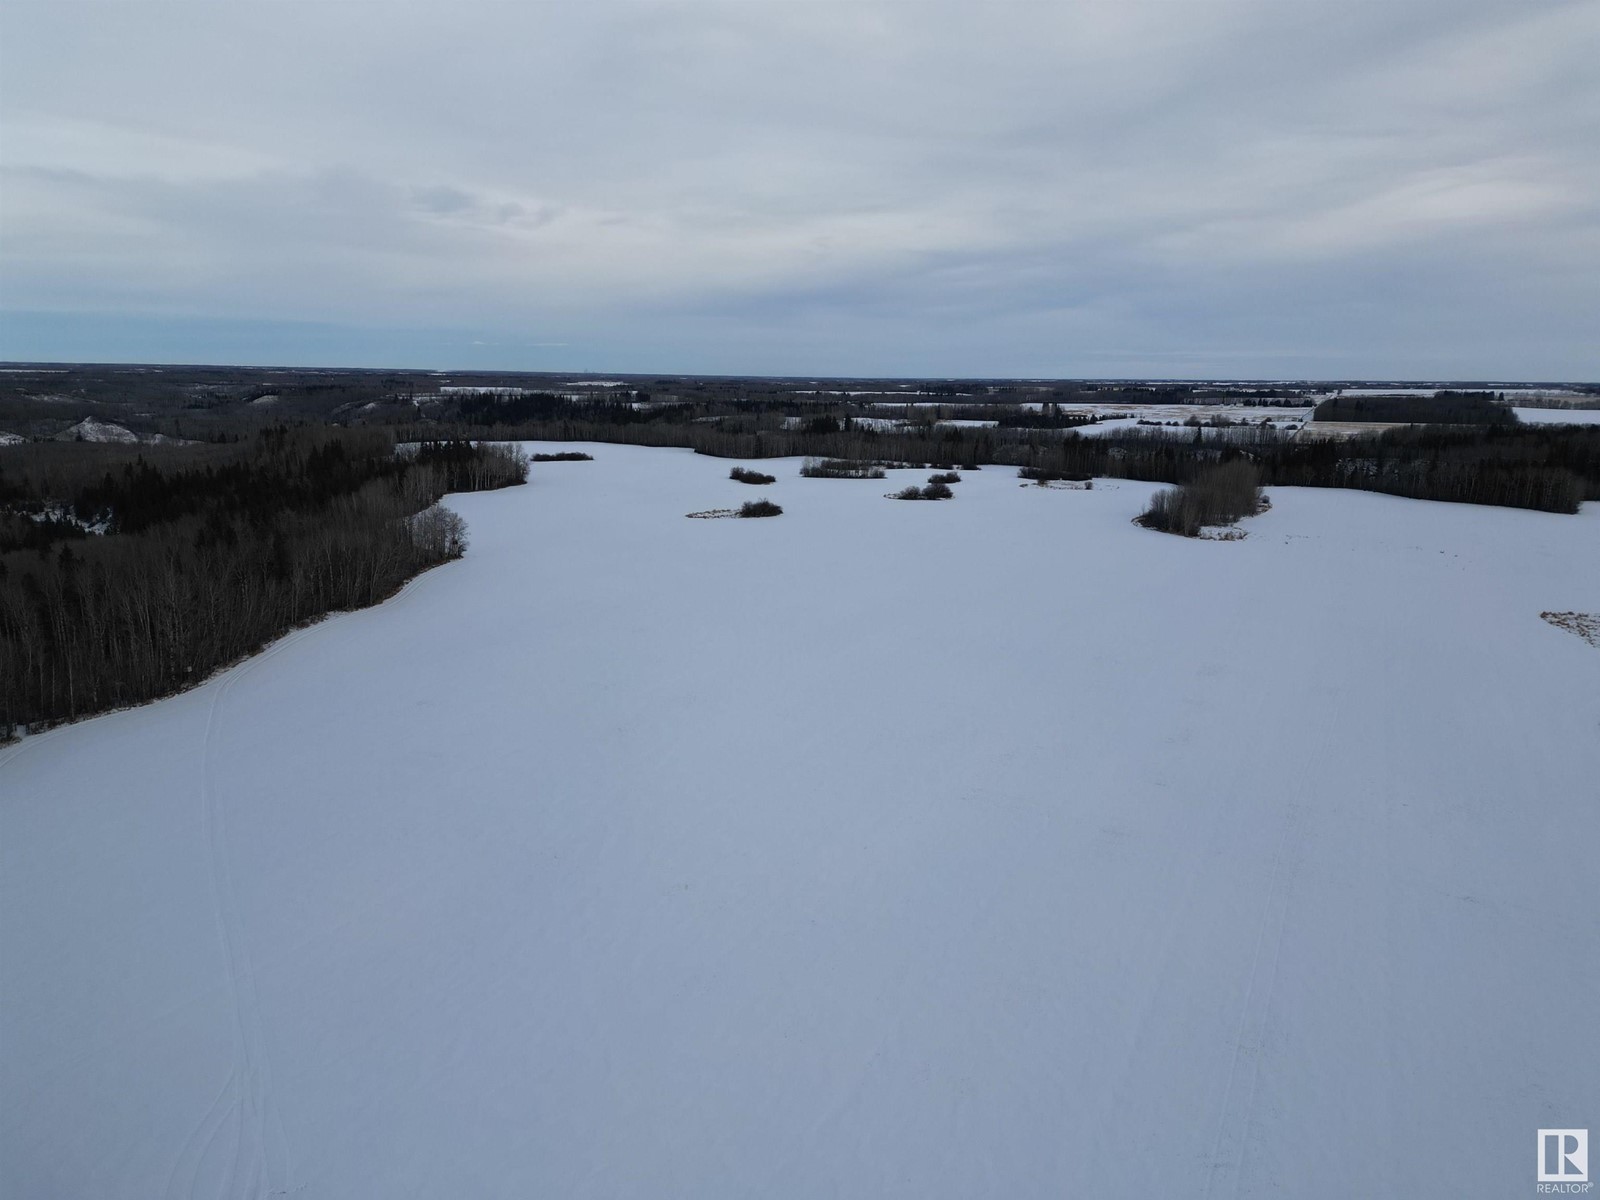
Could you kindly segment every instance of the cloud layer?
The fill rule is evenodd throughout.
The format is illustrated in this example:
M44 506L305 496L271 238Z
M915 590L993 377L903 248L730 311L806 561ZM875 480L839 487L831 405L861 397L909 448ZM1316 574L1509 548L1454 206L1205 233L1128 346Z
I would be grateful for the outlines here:
M10 3L0 14L0 289L6 357L215 359L220 333L232 356L264 361L793 373L1542 378L1600 377L1600 4L1454 1L1020 4L866 3L347 3Z

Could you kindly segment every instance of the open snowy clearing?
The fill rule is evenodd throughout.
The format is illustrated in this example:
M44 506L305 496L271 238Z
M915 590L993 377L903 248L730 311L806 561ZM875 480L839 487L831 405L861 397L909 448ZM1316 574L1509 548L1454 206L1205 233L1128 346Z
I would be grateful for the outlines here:
M421 577L390 603L305 629L191 693L0 749L0 1192L21 1197L439 1197L1502 1196L1532 1193L1535 1130L1600 1122L1600 912L1590 859L1600 828L1600 653L1540 613L1600 613L1600 508L1566 516L1281 488L1241 542L1191 542L1131 525L1155 485L1102 479L1090 492L1029 488L1002 467L965 474L952 502L913 504L882 499L926 471L863 481L797 478L798 461L755 463L779 481L758 491L727 479L729 462L678 451L566 444L596 461L539 465L528 487L451 498L472 530L468 557ZM685 521L682 515L766 495L785 507L775 520Z
M1591 424L1600 423L1600 409L1572 409L1515 407L1513 410L1521 422L1529 424Z

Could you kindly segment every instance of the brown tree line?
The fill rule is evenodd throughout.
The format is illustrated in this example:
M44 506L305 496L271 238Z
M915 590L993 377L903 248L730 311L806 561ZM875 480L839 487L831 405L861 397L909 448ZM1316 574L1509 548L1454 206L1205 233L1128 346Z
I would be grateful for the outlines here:
M18 727L39 727L162 696L188 687L284 633L329 612L364 607L381 601L422 570L463 553L466 535L460 519L435 503L445 491L506 486L526 479L526 458L509 448L433 442L398 455L383 432L324 430L280 430L247 446L219 471L213 454L163 455L159 466L139 461L52 502L109 521L109 534L58 538L46 545L0 553L0 738ZM8 462L10 480L33 478L25 463ZM106 494L126 498L126 512L101 508Z

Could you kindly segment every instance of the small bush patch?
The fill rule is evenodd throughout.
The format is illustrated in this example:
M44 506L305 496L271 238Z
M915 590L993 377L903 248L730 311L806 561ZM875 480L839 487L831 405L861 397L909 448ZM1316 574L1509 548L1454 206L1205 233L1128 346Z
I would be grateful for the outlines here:
M875 463L851 460L807 458L802 466L800 473L803 477L826 478L880 479L885 477L885 469Z
M961 481L961 477L959 473L952 471L931 475L929 479L929 484L934 485L948 485L957 483Z
M593 456L587 453L579 452L560 452L556 453L536 453L531 456L531 462L557 462L580 461L593 461Z
M1060 471L1038 466L1025 466L1019 469L1018 477L1044 485L1057 481L1077 483L1092 482L1092 476L1086 473Z
M769 485L776 482L776 477L741 467L735 467L730 472L730 479L746 484L757 485Z
M738 517L745 518L775 517L782 514L782 507L764 498L759 500L745 502L738 511Z
M1183 486L1158 492L1152 497L1149 507L1135 520L1146 528L1191 537L1199 537L1204 526L1231 525L1239 519L1262 511L1264 502L1259 489L1260 471L1253 463L1241 460L1213 467Z

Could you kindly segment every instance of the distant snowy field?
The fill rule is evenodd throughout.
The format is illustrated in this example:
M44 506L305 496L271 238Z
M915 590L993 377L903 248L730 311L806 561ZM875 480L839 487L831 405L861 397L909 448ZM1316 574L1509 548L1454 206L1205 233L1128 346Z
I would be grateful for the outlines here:
M1533 1193L1536 1129L1600 1126L1600 912L1592 861L1600 830L1600 651L1539 619L1542 609L1600 612L1600 507L1572 517L1281 488L1241 543L1190 542L1132 526L1153 485L1102 480L1089 492L1027 488L1001 467L969 474L946 504L883 500L923 471L876 481L800 480L795 461L756 464L780 478L763 490L728 481L729 463L684 452L594 445L595 462L539 466L529 487L451 499L471 525L471 551L377 609L326 620L189 694L0 749L0 1192L13 1197L718 1197L1513 1196ZM764 493L786 508L775 521L684 520Z
M1593 424L1600 423L1600 409L1561 409L1516 407L1513 410L1522 422L1530 424Z

